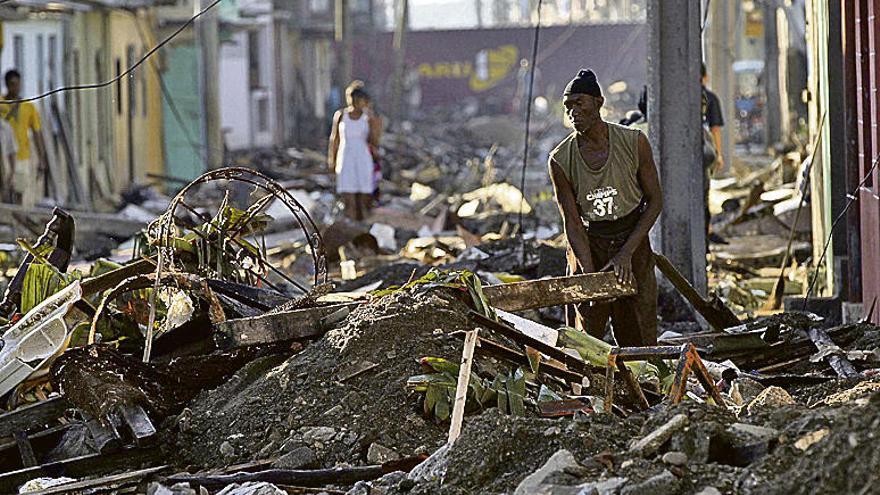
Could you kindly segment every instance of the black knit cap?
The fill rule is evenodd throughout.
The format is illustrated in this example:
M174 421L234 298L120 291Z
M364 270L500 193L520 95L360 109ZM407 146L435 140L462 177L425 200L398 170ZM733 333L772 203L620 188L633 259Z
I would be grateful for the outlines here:
M594 72L590 69L581 69L578 73L576 77L571 80L566 87L563 94L564 96L576 94L585 94L597 97L602 97L602 92Z

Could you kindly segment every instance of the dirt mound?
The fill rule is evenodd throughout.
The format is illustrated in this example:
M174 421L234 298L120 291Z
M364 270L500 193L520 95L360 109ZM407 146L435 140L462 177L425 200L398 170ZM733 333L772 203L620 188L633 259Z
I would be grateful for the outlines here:
M876 393L865 399L866 404L858 405L861 401L850 402L834 407L825 407L808 410L804 408L784 408L767 418L768 422L779 426L785 441L770 454L751 467L739 481L737 488L739 493L750 494L795 494L876 493L876 474L880 468L880 450L876 445L876 432L880 422L880 393Z
M458 359L462 342L449 333L472 329L466 320L467 307L448 292L434 291L414 296L404 293L395 294L358 308L338 327L290 358L258 360L245 367L223 386L200 395L169 427L174 436L175 454L182 463L208 467L276 457L305 448L311 449L318 464L331 466L337 463L364 464L371 445L376 443L401 456L432 452L445 441L448 426L435 424L422 418L419 397L406 391L404 385L409 377L420 373L419 357L434 356Z

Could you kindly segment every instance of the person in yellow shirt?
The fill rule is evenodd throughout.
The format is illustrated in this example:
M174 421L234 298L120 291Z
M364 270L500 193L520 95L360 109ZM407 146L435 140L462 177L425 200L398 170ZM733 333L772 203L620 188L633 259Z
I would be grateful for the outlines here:
M45 156L45 147L41 132L41 123L39 113L31 101L22 103L0 104L0 117L6 120L12 128L18 148L15 161L12 165L12 187L20 197L22 206L30 207L36 204L38 197L42 195L42 181L37 179L47 170ZM9 70L4 77L7 89L4 100L15 100L20 98L21 84L21 74L15 70ZM31 148L31 135L32 133L37 156L33 155Z

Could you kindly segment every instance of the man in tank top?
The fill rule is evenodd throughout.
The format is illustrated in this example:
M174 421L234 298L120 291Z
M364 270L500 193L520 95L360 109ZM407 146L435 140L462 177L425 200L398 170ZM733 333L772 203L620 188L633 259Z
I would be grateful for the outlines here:
M590 70L581 70L565 89L563 101L567 115L576 130L551 151L549 163L550 172L568 243L568 261L571 274L613 270L621 283L635 283L639 293L610 302L576 305L574 326L600 338L604 337L607 323L610 317L615 340L619 346L636 346L657 345L657 284L654 272L654 258L647 235L662 210L661 189L650 145L645 135L639 130L604 121L599 114L604 101L595 73Z

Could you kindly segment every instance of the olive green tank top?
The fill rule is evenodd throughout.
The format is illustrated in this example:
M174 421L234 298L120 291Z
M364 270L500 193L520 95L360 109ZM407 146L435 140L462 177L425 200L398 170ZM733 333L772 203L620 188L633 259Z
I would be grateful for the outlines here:
M638 180L638 148L639 130L608 122L609 136L609 152L607 162L598 170L590 169L583 159L578 148L577 135L574 131L550 153L550 160L557 163L573 188L580 215L587 222L606 222L618 220L635 211L639 206L643 198L643 193Z

